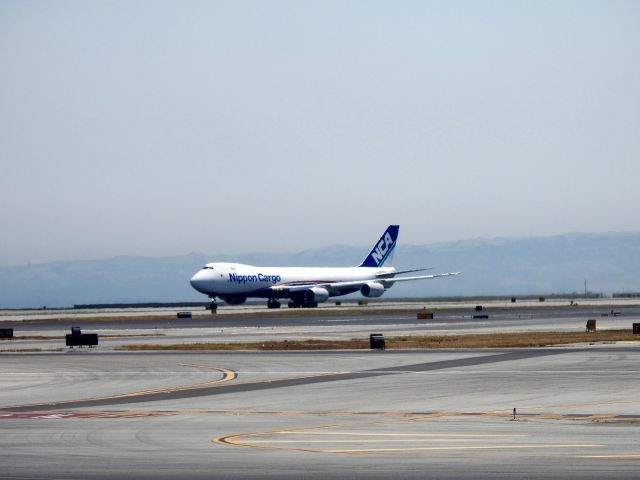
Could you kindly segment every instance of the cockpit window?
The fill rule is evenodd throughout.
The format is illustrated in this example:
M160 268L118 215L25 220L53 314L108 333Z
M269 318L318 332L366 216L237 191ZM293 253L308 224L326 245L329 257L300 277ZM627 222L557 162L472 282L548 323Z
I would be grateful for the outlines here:
M206 269L212 269L213 271L214 267L209 266L205 265L205 266L201 268Z

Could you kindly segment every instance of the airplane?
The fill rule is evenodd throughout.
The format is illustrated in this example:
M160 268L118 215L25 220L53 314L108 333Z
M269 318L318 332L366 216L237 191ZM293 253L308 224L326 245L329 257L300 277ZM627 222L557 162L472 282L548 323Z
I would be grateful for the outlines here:
M356 267L337 268L333 267L259 267L236 263L208 263L191 278L190 283L194 289L209 296L211 300L209 307L214 312L217 308L216 297L222 299L228 305L238 305L244 303L250 297L268 299L267 306L271 309L281 307L280 299L289 299L288 308L314 307L332 297L345 295L359 291L365 297L379 297L396 283L401 282L436 278L456 275L461 272L454 272L419 276L395 277L399 274L413 273L429 270L425 268L399 271L391 266L399 232L399 225L389 225L362 263Z

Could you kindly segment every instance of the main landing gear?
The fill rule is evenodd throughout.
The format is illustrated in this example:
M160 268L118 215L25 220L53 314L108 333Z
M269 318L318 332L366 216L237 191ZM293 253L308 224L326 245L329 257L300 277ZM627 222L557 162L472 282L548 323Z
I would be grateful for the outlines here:
M281 303L279 302L274 298L269 298L267 305L269 309L276 309L281 307Z

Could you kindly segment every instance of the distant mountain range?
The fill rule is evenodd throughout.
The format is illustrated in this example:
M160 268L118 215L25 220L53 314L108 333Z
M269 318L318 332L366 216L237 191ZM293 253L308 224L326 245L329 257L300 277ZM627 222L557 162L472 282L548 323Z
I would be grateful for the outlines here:
M398 268L433 267L432 273L462 271L462 275L455 277L398 284L386 293L385 297L405 297L514 295L583 292L586 278L589 291L609 294L613 292L640 291L640 233L605 233L601 234L571 234L549 237L478 239L423 245L398 245L394 265ZM217 254L193 254L171 257L149 257L123 256L102 260L70 261L7 267L0 267L0 308L71 306L75 304L191 301L208 300L190 288L188 280L196 270L211 261L228 261L269 266L346 266L359 264L370 248L334 245L290 254L256 253L232 256Z

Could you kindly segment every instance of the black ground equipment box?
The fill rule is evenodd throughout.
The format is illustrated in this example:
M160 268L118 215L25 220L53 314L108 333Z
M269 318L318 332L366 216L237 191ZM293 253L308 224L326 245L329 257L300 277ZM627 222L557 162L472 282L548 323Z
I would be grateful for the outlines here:
M94 333L82 334L80 327L72 327L72 333L66 335L66 346L70 347L79 346L87 346L92 347L98 345L98 334Z
M385 348L385 342L384 335L382 334L370 334L370 348L373 349L379 349L384 350Z
M14 335L13 328L0 328L0 338L8 338L10 339L14 337Z

